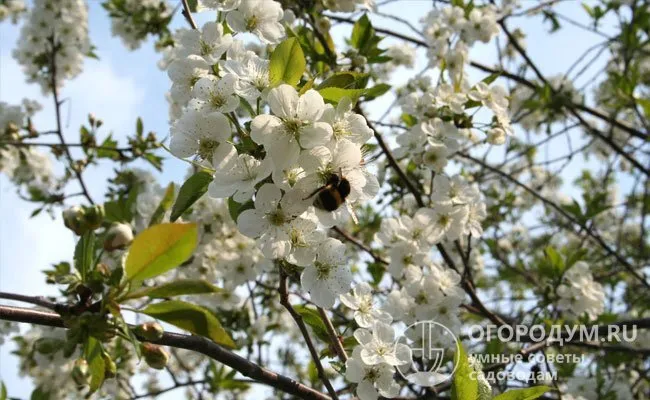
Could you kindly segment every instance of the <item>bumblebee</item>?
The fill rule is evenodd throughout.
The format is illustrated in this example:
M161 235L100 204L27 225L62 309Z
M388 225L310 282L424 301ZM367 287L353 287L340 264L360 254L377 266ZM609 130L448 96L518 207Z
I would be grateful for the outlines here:
M341 173L331 175L325 185L317 189L305 198L308 199L316 196L313 205L318 208L327 211L332 212L338 209L341 205L345 203L350 214L355 222L357 221L356 215L354 213L351 206L347 203L345 201L351 190L350 183Z

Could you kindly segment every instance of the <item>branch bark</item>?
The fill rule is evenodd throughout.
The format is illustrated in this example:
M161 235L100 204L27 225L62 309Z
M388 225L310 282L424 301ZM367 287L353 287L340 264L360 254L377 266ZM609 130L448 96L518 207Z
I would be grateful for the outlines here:
M319 400L332 400L327 395L306 386L286 376L276 373L251 362L239 355L203 337L167 332L165 332L160 340L150 341L138 336L139 341L195 351L222 363L232 368L247 377L302 399ZM34 310L25 308L0 305L0 319L4 320L34 324L61 328L65 328L64 322L59 314Z

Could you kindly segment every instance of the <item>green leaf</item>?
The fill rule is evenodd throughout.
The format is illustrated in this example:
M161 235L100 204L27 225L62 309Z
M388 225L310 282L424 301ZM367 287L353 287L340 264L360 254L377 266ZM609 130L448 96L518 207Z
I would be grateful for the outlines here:
M367 85L369 74L351 71L345 71L343 72L338 72L331 75L318 85L316 89L322 89L328 87L335 87L347 89L363 89Z
M202 307L182 301L171 300L151 305L140 312L161 320L188 331L212 339L215 343L234 348L235 344L216 317L208 310Z
M198 2L198 0L188 0L188 7L189 5L190 12L197 12Z
M198 229L195 223L186 224L166 223L153 226L138 234L131 245L125 264L126 279L137 282L160 275L178 266L190 258L197 244Z
M96 339L92 337L88 337L87 361L89 366L90 380L89 389L90 387L90 393L93 393L99 389L103 383L105 378L105 363L102 354L102 350L100 342Z
M492 74L491 74L482 80L486 85L489 85L495 81L501 74L501 72L496 72Z
M101 144L97 150L97 158L108 158L114 160L120 160L120 153L116 150L109 150L112 149L117 149L117 141L112 138L112 135L108 135L105 139Z
M202 279L185 279L183 280L177 280L155 287L140 289L130 293L125 298L125 300L143 297L158 298L165 298L182 295L203 294L218 293L224 290Z
M171 207L174 200L175 190L175 186L173 182L168 185L165 193L158 206L154 212L150 220L149 227L160 223L163 219L165 214Z
M374 99L378 97L379 97L387 92L391 89L391 86L387 84L383 83L374 86L365 90L364 95L364 97L366 101Z
M142 135L144 131L143 124L143 122L141 118L138 118L136 124L136 132L138 135Z
M306 65L304 54L300 45L296 38L288 38L277 46L270 55L270 82L273 87L283 82L295 87L305 71Z
M452 384L451 395L452 400L474 400L478 398L478 380L471 377L474 370L471 366L467 355L462 345L462 343L458 342L455 372Z
M105 218L111 222L123 222L130 223L133 218L133 209L139 193L139 188L137 185L130 188L129 193L127 198L121 198L115 201L111 201L104 203Z
M1 382L0 385L0 400L7 400L7 390L5 385L4 382Z
M95 236L94 231L90 231L81 236L75 247L74 262L75 267L80 274L83 282L86 278L93 265L94 259Z
M353 27L350 43L353 47L359 50L363 54L363 49L367 46L371 39L374 34L374 30L368 17L366 13L356 21Z
M42 386L39 386L31 393L30 400L50 400L51 396L50 392L45 390Z
M199 171L186 180L181 187L177 199L173 206L170 218L170 221L174 222L199 199L207 192L209 184L213 178L209 172L203 171Z
M510 390L495 397L493 400L532 400L536 399L540 397L544 394L551 390L551 388L546 386L538 386L522 389L516 389Z
M243 204L236 202L231 196L228 200L228 207L230 215L234 222L236 223L238 217L243 211L254 208L254 204L252 200L249 201Z
M329 102L338 103L343 97L347 97L351 99L353 103L357 101L365 92L365 89L346 89L335 87L328 87L318 90L324 100Z
M306 324L311 327L315 335L321 340L325 342L329 342L329 336L327 332L327 329L318 312L311 308L304 306L294 306L295 311L300 314Z

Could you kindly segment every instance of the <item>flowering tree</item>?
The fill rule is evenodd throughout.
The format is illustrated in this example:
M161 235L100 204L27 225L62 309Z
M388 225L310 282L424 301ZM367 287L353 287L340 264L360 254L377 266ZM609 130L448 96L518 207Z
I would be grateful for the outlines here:
M583 5L579 21L556 10L559 1L432 1L430 13L417 22L381 12L393 1L349 0L181 0L103 0L113 33L131 50L153 41L169 77L169 134L146 133L141 118L125 144L102 131L103 121L91 114L74 143L63 131L61 90L82 71L85 57L96 57L88 32L87 2L80 0L0 0L0 21L23 24L14 55L28 79L53 99L49 106L17 98L0 103L0 169L38 212L62 213L65 225L78 237L74 252L45 271L46 282L61 290L57 298L2 292L0 298L37 306L0 305L0 332L13 338L20 372L34 380L32 399L153 397L177 390L192 398L416 399L641 399L650 397L650 283L648 255L650 77L650 7L641 0L601 0ZM566 74L546 77L525 47L527 22L543 19L550 35L569 24L603 39L580 55ZM143 165L162 170L164 156L187 161L187 180L162 186ZM101 160L117 165L102 200L91 197L85 182ZM56 128L48 132L31 120L44 107L54 107ZM499 62L491 66L472 56L473 47L497 46ZM425 67L397 85L393 77L413 71L417 57L426 57ZM581 85L592 64L603 57L607 65ZM567 197L565 181L570 169L578 170ZM1 400L12 394L12 382L2 383ZM333 39L333 28L345 29L344 42ZM171 29L173 20L184 20L187 28ZM195 23L199 13L210 22Z

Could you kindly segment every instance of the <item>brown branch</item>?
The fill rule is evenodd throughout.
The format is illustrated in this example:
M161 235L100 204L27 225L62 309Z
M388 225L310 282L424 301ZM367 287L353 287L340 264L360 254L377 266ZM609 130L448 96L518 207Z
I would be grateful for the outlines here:
M56 79L57 73L56 59L57 45L54 37L52 36L50 40L52 48L51 61L50 68L51 78L50 82L52 91L55 108L56 125L57 125L56 133L59 138L61 144L64 148L64 152L69 162L69 167L75 175L86 198L91 205L95 204L84 182L80 168L76 165L68 146L67 145L62 131L63 127L60 108L61 104L59 98Z
M319 377L325 386L332 399L337 400L339 399L331 383L326 375L318 353L316 349L301 315L294 309L289 301L289 296L287 286L287 280L288 278L284 270L280 269L280 284L279 288L280 296L280 302L290 314L298 326L306 343L312 359L318 372Z
M334 327L329 317L324 309L318 306L317 309L325 326L332 345L339 358L341 362L345 363L348 359L348 356L339 338L339 334Z
M419 191L406 175L406 174L401 168L381 136L366 116L361 107L357 104L355 111L366 119L369 128L372 129L375 138L386 157L388 162L403 182L404 182L408 189L413 195L419 207L426 207Z
M572 224L577 226L600 245L607 254L614 257L617 261L623 265L625 269L647 288L650 288L650 284L646 280L629 262L614 250L596 233L587 226L574 218L558 205L544 197L537 192L518 180L506 173L466 153L458 152L457 155L472 161L480 165L484 168L511 182L524 190L543 203L556 211Z
M224 364L250 378L302 399L325 400L332 400L328 396L304 385L286 376L276 373L251 362L239 355L203 337L166 332L160 340L154 341L148 341L141 337L137 337L140 341L189 350L198 352ZM58 314L33 310L24 308L7 306L0 306L0 319L4 320L55 327L64 328L64 321Z
M182 4L183 8L182 14L193 29L197 30L198 29L196 23L193 18L191 14L191 11L187 0L182 0Z

